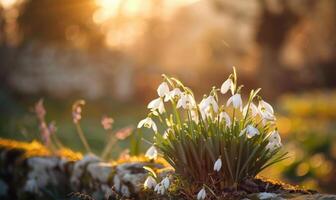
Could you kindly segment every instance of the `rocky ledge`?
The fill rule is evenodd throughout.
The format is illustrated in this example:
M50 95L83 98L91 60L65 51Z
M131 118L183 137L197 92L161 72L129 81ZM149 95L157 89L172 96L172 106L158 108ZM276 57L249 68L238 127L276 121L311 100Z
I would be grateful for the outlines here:
M149 166L158 172L159 176L164 176L168 173L172 173L171 169L163 167L165 164L149 162L144 159L129 159L113 163L104 162L96 156L91 154L83 156L79 153L75 153L67 149L62 150L52 154L43 146L36 142L26 143L8 140L0 139L0 199L102 199L167 199L158 197L153 194L153 198L142 192L142 184L147 176L147 171L142 167ZM336 195L325 195L307 191L307 192L288 190L288 193L274 193L266 191L248 194L246 199L332 199L336 199ZM253 189L253 183L250 183L251 188ZM184 199L178 197L175 199Z

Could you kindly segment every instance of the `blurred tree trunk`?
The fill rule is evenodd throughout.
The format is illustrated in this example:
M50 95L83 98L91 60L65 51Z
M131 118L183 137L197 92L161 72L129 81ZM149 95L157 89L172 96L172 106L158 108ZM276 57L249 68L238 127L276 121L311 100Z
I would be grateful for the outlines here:
M261 56L259 69L258 73L258 77L259 85L263 85L263 90L264 96L268 97L272 97L276 96L275 92L281 92L281 90L286 88L286 83L282 82L283 77L291 78L291 75L289 71L283 68L281 64L280 59L281 50L285 43L286 38L293 27L297 24L299 20L299 16L291 10L287 2L288 1L277 1L280 8L276 11L271 8L267 1L263 0L265 1L260 1L261 5L261 14L259 27L257 27L256 40L260 47L260 52Z

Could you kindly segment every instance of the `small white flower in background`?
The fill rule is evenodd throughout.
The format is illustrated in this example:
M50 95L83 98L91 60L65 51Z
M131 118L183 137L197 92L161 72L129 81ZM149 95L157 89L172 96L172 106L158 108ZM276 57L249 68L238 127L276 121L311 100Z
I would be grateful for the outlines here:
M182 93L180 89L179 88L175 88L167 94L164 99L165 103L166 102L170 100L173 100L175 98L180 98Z
M263 193L259 193L258 196L258 197L260 200L269 199L273 199L277 197L277 194L273 193L261 192Z
M163 138L166 139L168 138L169 131L167 130L166 130L163 135Z
M225 120L226 124L227 127L231 126L231 119L227 113L223 111L222 111L219 116L220 121Z
M211 107L212 107L213 111L217 113L218 111L218 106L217 102L214 97L215 96L211 96L211 95L201 101L199 105L200 106L200 110L202 111L206 111L207 110Z
M149 117L148 117L144 119L139 122L137 128L140 128L144 126L144 127L149 128L151 128L155 131L153 132L157 132L157 127L154 121Z
M278 143L281 144L281 138L278 131L275 130L271 132L269 137L269 141L272 142Z
M176 105L177 108L183 107L181 108L187 109L189 110L194 108L196 107L196 103L192 95L190 94L183 94L182 92L181 97L177 103L177 107Z
M157 157L158 152L157 151L155 147L153 146L151 146L146 152L145 157L149 158L150 159L154 159L154 161Z
M266 145L266 149L268 149L272 151L282 146L281 142L281 138L278 132L279 131L272 131L270 134L269 138L269 142L267 146Z
M160 97L158 98L153 100L148 104L147 108L153 110L151 111L158 110L161 115L164 111L165 112L164 104L162 98Z
M204 188L203 188L198 192L197 196L197 200L204 200L206 197L206 192Z
M169 87L167 83L166 82L162 82L159 86L157 90L158 95L161 97L163 97L169 94Z
M268 103L262 100L260 101L259 102L259 107L260 109L264 109L268 112L272 114L274 114L274 111L272 106Z
M249 125L244 129L242 130L239 136L241 136L246 132L247 137L250 138L254 137L255 136L260 134L258 129L252 126L253 125Z
M191 113L191 118L197 125L199 123L199 119L198 114L196 110L191 110L190 115Z
M214 164L214 171L218 171L216 172L220 171L220 170L222 166L222 162L221 158L218 158L216 162Z
M170 181L168 177L165 177L161 182L161 184L165 187L163 188L168 189L170 185Z
M160 183L156 185L154 189L154 191L158 194L163 195L165 192L165 187L161 184L163 183Z
M259 102L258 109L263 120L263 124L264 124L268 121L273 121L275 120L274 111L271 105L268 103L262 100L260 101Z
M233 95L234 86L233 82L231 78L230 78L228 79L222 84L221 89L222 90L220 90L222 94L226 94L230 88Z
M260 115L260 112L257 106L252 102L251 101L249 108L251 111L252 116L254 117L258 115L259 113ZM243 109L243 116L246 116L248 109L247 111L248 105L248 103Z
M144 188L147 189L151 189L156 187L157 183L155 179L151 176L148 176L144 183Z
M242 104L243 106L241 95L237 93L237 94L234 95L229 98L226 105L228 107L231 103L235 109L242 109Z

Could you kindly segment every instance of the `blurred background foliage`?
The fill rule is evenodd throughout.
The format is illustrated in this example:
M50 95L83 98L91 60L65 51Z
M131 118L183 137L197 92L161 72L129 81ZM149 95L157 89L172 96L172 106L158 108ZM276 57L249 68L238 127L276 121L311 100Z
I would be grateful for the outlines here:
M210 0L11 0L0 0L0 137L31 141L38 136L38 123L32 112L34 104L40 97L44 97L48 121L55 120L58 129L57 133L64 144L76 150L84 149L76 136L71 117L71 105L77 99L87 99L87 104L84 108L81 124L88 139L95 152L100 152L106 142L107 135L100 123L101 117L107 115L115 118L114 130L130 125L134 126L145 114L145 106L154 95L162 73L176 76L196 91L199 98L213 85L219 86L231 70L233 64L238 69L240 83L245 85L245 90L258 87L262 87L262 95L268 101L273 102L278 112L278 126L288 150L292 155L290 159L266 172L293 183L301 184L327 192L335 193L336 127L336 78L336 0L254 0L248 1ZM114 157L136 139L134 135L120 142L120 148L115 148L113 152ZM142 143L141 148L146 149L146 143Z

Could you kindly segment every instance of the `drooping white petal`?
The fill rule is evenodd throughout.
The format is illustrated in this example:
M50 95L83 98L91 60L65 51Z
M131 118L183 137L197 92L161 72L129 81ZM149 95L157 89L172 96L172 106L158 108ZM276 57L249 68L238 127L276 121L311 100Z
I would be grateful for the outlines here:
M231 118L229 116L226 112L222 111L219 116L220 120L220 121L225 120L226 124L227 127L231 126Z
M179 88L175 88L167 94L164 99L165 103L166 102L170 100L173 100L175 98L180 98L182 93L180 89Z
M161 182L165 189L168 189L170 184L170 181L168 177L165 177Z
M216 162L214 164L214 171L218 171L216 172L220 171L220 170L222 166L222 162L220 158L218 158Z
M252 126L253 125L248 125L247 127L240 132L240 136L241 136L245 133L247 134L245 135L249 138L251 138L255 136L260 134L258 129Z
M207 115L211 113L211 109L216 113L217 113L219 108L217 102L214 97L214 96L211 96L211 95L206 98L202 99L202 100L199 105L201 112L201 113L203 112L202 116L204 117L203 114Z
M268 112L272 114L274 114L274 112L273 108L270 104L263 100L262 100L260 101L259 102L259 107L264 109Z
M142 126L146 123L146 119L148 118L146 118L142 120L138 123L137 128L139 128L144 127Z
M145 157L149 158L150 159L154 159L154 161L157 157L158 152L157 151L155 147L153 146L151 146L146 152Z
M204 188L203 188L198 192L197 196L197 200L204 200L206 197L206 192Z
M249 104L245 105L245 107L243 109L243 116L246 116L248 109L247 111L248 107L251 112L248 112L254 117L258 115L259 114L260 114L258 107L252 102Z
M269 142L274 143L272 142L276 143L281 144L281 138L278 132L279 131L275 131L275 130L271 132L269 138Z
M237 93L237 94L234 95L229 98L227 102L226 106L229 106L231 103L235 109L242 109L242 102L241 95Z
M178 100L177 105L176 107L178 108L183 107L181 108L187 109L189 110L194 108L196 107L196 103L194 97L192 95L188 94L183 94L182 92L181 96L182 97Z
M147 108L151 109L152 111L157 110L158 110L160 114L161 113L165 112L164 104L162 100L163 99L159 97L159 98L153 100L148 104Z
M156 187L157 183L155 179L151 176L148 176L144 183L144 188L147 189L151 189Z
M159 86L157 90L158 95L161 97L163 97L169 93L169 87L167 83L166 82L162 82Z
M154 121L149 117L148 117L144 119L139 122L137 128L145 127L147 128L151 128L155 131L153 132L157 132L157 127Z
M232 79L228 78L230 79L228 79L222 84L221 88L221 92L222 94L226 94L230 88L233 88L233 83Z

